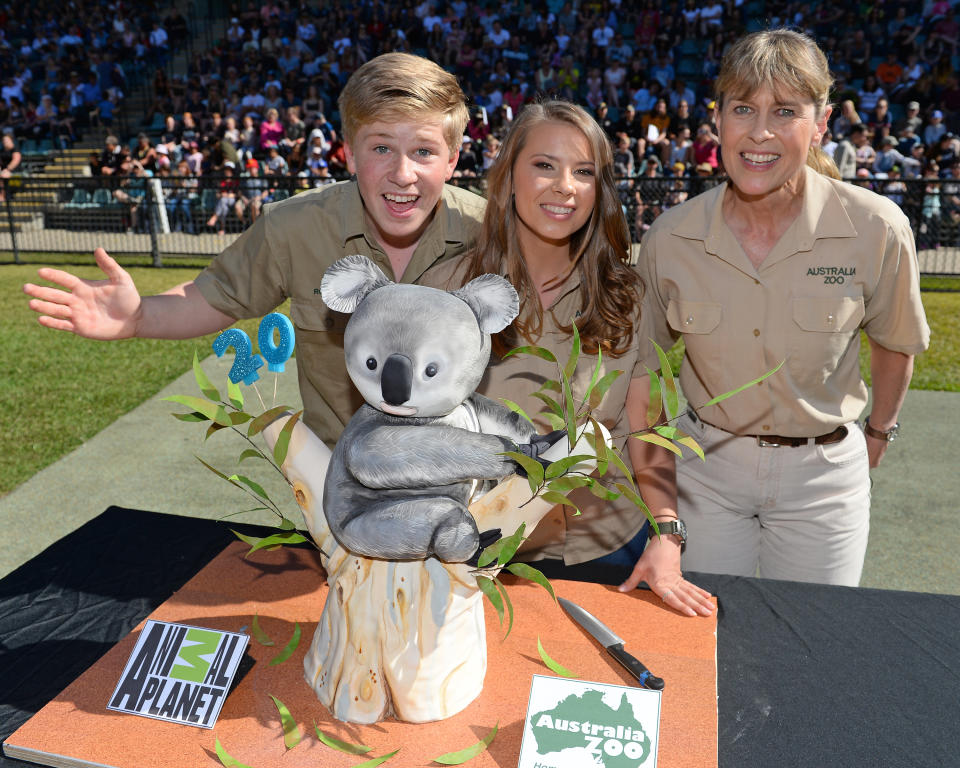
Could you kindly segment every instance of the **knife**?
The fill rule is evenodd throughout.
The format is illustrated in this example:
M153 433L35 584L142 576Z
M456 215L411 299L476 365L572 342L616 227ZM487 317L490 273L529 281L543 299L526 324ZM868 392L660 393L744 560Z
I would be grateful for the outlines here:
M556 598L561 605L572 618L604 647L608 653L632 674L638 681L640 686L655 690L662 690L665 686L663 679L655 676L635 657L624 649L624 641L599 620L587 611L574 603L563 598Z

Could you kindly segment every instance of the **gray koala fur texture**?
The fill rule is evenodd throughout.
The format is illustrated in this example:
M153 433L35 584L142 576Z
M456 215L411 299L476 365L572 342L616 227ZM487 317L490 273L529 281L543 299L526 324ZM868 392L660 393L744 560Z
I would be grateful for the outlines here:
M490 334L504 329L519 312L519 298L507 279L494 275L481 275L457 291L449 292L418 285L393 283L366 257L355 255L338 260L326 271L321 284L322 299L331 309L352 314L344 334L344 350L349 376L366 401L350 420L335 447L327 471L323 497L324 512L333 535L350 552L367 557L394 560L421 559L432 556L446 562L468 562L490 538L482 537L467 507L473 497L519 469L515 461L498 453L518 450L536 459L558 436L540 437L529 422L500 404L474 392L490 359Z

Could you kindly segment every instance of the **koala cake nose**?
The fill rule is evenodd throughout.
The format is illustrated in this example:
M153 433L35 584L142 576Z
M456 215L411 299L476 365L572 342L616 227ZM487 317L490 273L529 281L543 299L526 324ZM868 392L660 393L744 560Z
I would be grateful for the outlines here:
M381 377L381 390L384 401L390 405L400 405L410 399L412 383L412 365L410 359L403 355L393 354L388 357L384 365Z

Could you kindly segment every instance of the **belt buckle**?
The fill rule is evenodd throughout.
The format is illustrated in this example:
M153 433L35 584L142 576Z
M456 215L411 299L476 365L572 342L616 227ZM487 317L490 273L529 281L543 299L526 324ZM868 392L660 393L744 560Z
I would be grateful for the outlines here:
M781 443L776 442L772 442L764 440L761 436L756 436L758 447L769 447L776 448L783 447Z

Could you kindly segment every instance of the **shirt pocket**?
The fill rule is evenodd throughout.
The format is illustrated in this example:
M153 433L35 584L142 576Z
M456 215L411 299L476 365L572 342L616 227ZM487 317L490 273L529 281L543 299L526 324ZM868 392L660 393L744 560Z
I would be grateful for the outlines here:
M292 299L290 310L291 319L298 331L323 333L336 332L342 334L350 317L349 314L334 311L325 305L318 297L314 302L303 300Z
M722 333L718 332L723 316L723 307L721 303L670 299L667 308L667 321L673 330L683 335L686 351L686 355L701 382L706 386L708 381L717 382L722 370L725 351L725 341Z
M858 331L865 314L863 297L829 296L825 297L795 297L792 301L792 342L790 346L789 366L793 379L802 386L821 386L838 370L841 359L850 347L852 341L858 340Z

